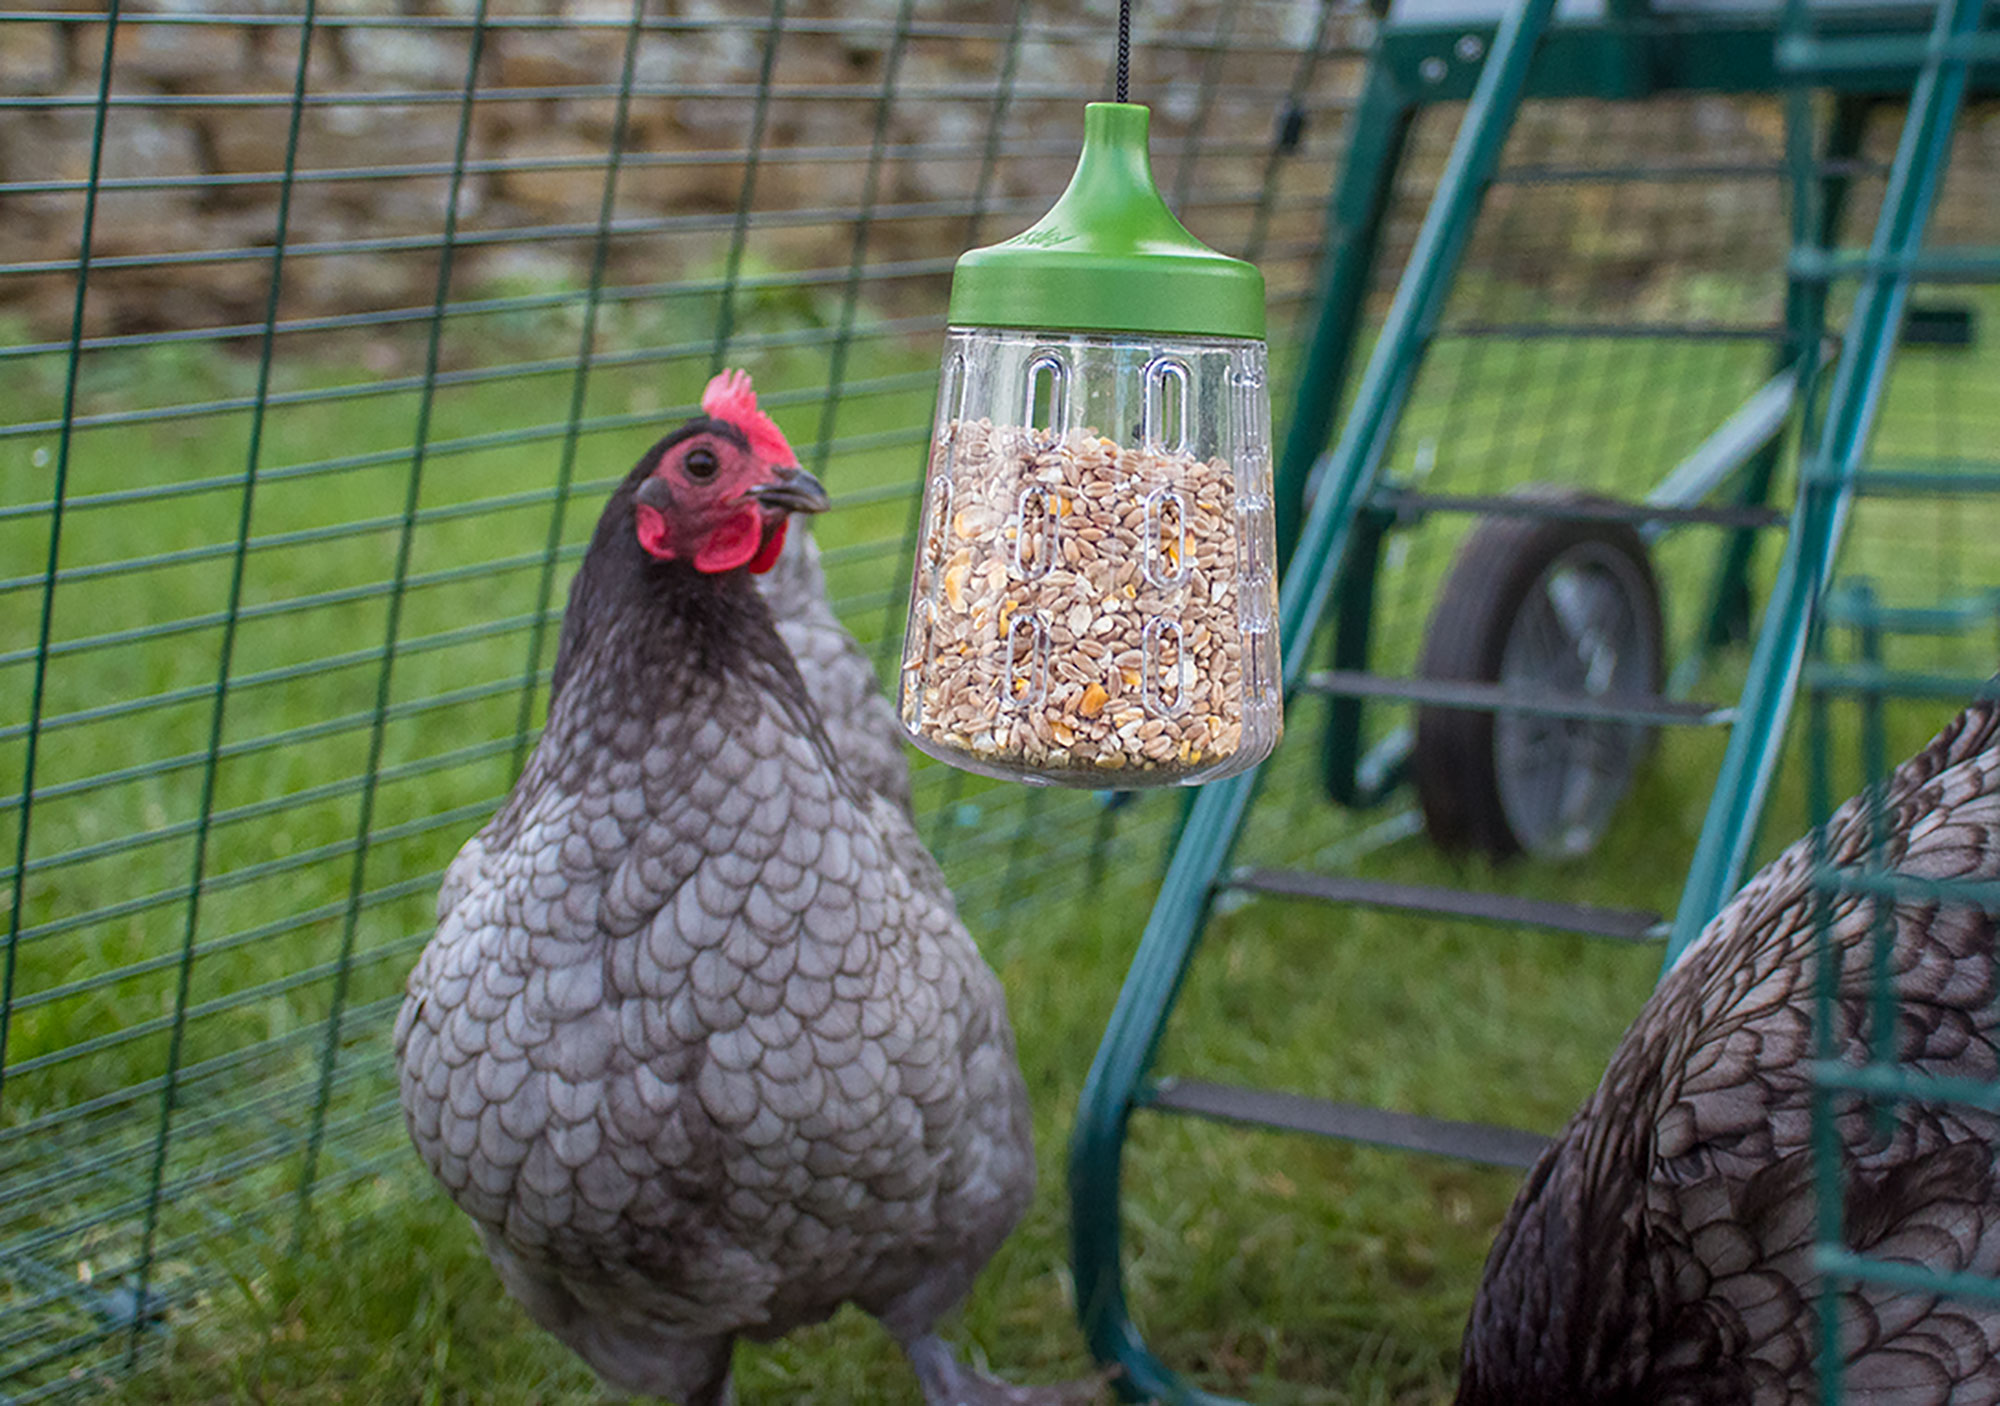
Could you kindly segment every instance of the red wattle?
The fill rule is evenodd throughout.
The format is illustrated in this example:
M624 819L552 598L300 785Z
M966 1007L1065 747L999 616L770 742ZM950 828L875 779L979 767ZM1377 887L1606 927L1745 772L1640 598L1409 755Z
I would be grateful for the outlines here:
M723 522L710 534L694 556L693 563L697 569L707 573L719 573L743 566L759 554L763 529L762 512L751 504Z
M664 516L656 509L644 504L638 504L635 509L637 538L643 550L656 558L666 560L674 559L674 552L668 538L668 525Z
M774 567L782 551L788 526L788 519L780 518L776 526L748 568L752 574L764 574Z

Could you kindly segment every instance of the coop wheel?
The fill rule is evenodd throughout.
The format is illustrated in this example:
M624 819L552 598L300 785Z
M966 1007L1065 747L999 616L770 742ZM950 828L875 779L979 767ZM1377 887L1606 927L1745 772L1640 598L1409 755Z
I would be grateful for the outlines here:
M1658 590L1644 543L1631 525L1561 515L1562 504L1594 501L1573 489L1533 488L1522 491L1547 503L1549 516L1494 516L1483 521L1462 543L1427 623L1418 673L1425 678L1493 683L1607 699L1657 694L1663 677L1663 628ZM1425 707L1418 711L1412 769L1427 830L1440 847L1506 857L1523 851L1541 857L1574 856L1594 848L1650 745L1653 730L1643 725Z

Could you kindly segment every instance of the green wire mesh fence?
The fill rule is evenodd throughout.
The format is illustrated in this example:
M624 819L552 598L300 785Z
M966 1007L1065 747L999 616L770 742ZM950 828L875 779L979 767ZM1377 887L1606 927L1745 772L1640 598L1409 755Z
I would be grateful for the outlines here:
M1961 979L1971 982L1973 1024L1993 976L1995 917L2000 911L1990 850L1962 869L1904 849L1923 833L1938 834L1952 778L1933 779L1921 795L1888 802L1891 772L1975 698L1994 699L2000 650L2000 561L1991 547L2000 531L2000 409L1995 408L1996 241L1990 105L1962 110L1923 247L1930 269L1913 278L1903 343L1884 375L1876 431L1845 481L1857 496L1821 605L1821 631L1806 672L1805 767L1812 822L1824 827L1847 796L1863 798L1845 828L1815 831L1812 1116L1820 1397L1828 1406L1868 1397L1869 1387L1843 1358L1869 1308L1855 1300L1902 1292L1948 1324L1958 1310L1989 1311L2000 1295L1990 1256L1964 1252L1946 1236L1917 1250L1867 1219L1869 1196L1892 1175L1930 1169L1941 1145L1972 1144L1976 1166L1990 1149L2000 1088L1983 1038L1951 1051L1918 1032L1958 1016L1959 987L1934 1000L1916 970L1972 937ZM1859 156L1877 171L1888 162L1904 113L1873 112ZM1827 488L1841 480L1842 467L1824 447L1801 471ZM1959 823L1981 824L1990 785L1956 812Z
M288 1243L323 1199L404 1156L385 1039L404 971L426 937L437 872L507 789L534 740L566 582L607 487L723 364L741 365L839 503L820 530L837 609L887 666L893 658L948 275L957 252L1025 227L1068 179L1085 103L1110 82L1106 16L1085 3L593 5L564 0L110 2L105 9L0 9L0 863L8 921L0 962L0 1401L59 1397L134 1363L257 1246ZM1309 293L1357 43L1355 16L1319 0L1143 6L1133 91L1152 100L1161 183L1197 234L1265 266L1280 329ZM1025 794L925 768L917 778L921 817L976 931L1050 906L1157 850L1170 802L1110 814L1089 796Z
M1886 608L1864 587L1834 609L1850 619L1809 671L1806 713L1810 797L1815 825L1824 825L1846 795L1863 796L1858 816L1815 850L1811 1177L1815 1195L1814 1268L1823 1276L1816 1298L1820 1399L1829 1406L1870 1396L1844 1361L1869 1310L1854 1299L1902 1293L1948 1324L1958 1310L1989 1311L2000 1295L1990 1255L1954 1243L1948 1234L1920 1244L1868 1221L1869 1196L1886 1181L1884 1167L1935 1172L1939 1148L1990 1148L2000 1096L1989 1047L1978 1039L1953 1052L1948 1041L1926 1044L1921 1030L1958 1016L1963 990L1948 991L1943 1003L1924 1000L1921 963L1943 961L1966 933L1978 941L1960 979L1990 985L1995 914L2000 907L1989 854L1969 872L1941 877L1934 861L1901 862L1912 810L1932 822L1925 799L1890 809L1882 800L1892 769L1974 697L1995 698L1991 611L1978 632L1960 632L1968 618L1951 606ZM1962 647L1953 665L1917 672L1884 663L1883 626L1931 636L1984 633L1983 646ZM1983 807L1975 802L1958 813L1978 825Z
M1770 96L1657 95L1640 102L1531 99L1516 123L1383 472L1390 489L1467 504L1536 487L1639 501L1667 489L1731 417L1751 411L1788 354L1786 265L1791 238L1783 101ZM1259 810L1238 859L1249 864L1350 863L1420 827L1406 788L1385 784L1408 753L1415 708L1370 701L1340 755L1324 754L1323 712L1345 706L1334 700L1293 709L1278 774L1291 802ZM1995 434L1993 320L2000 312L1991 287L1957 281L1918 288L1880 419L1878 463L1933 472L1975 471ZM1844 568L1895 599L1991 619L1995 572L1982 547L1997 525L1960 476L1856 507ZM1752 599L1707 600L1730 531L1699 523L1645 533L1662 594L1669 692L1732 701L1743 659L1712 651L1753 628L1794 491L1792 453L1785 448L1771 459L1770 520L1753 552ZM1394 677L1413 674L1439 592L1477 512L1406 513L1385 524L1372 567L1361 656L1334 662ZM1463 110L1448 104L1421 112L1404 156L1377 263L1370 322L1378 321ZM1899 102L1854 106L1852 149L1824 162L1840 189L1839 237L1858 243L1875 222L1904 111ZM1964 122L1935 217L1938 243L1992 240L1997 157L1989 114ZM1901 636L1893 648L1963 662L1963 639L1931 631ZM1720 735L1679 743L1674 762L1713 774ZM1604 870L1589 900L1630 902L1627 874ZM1326 807L1321 776L1344 782L1358 810ZM1836 288L1827 321L1838 332L1849 295ZM1549 871L1523 880L1554 879L1571 898L1578 874ZM1693 830L1674 840L1692 851Z
M76 1394L149 1353L215 1283L297 1236L318 1204L407 1160L389 1072L385 1025L428 924L437 871L502 796L533 742L565 584L606 488L723 364L743 366L839 507L817 524L837 609L887 669L894 660L948 273L958 251L1026 226L1068 179L1082 103L1109 94L1109 8L1083 0L589 5L580 0L110 0L97 10L0 8L0 893L0 1401ZM1474 494L1550 477L1611 490L1662 472L1766 375L1786 238L1776 104L1692 98L1644 106L1535 103L1515 140L1395 462ZM1369 38L1366 14L1325 0L1161 0L1138 7L1133 93L1154 105L1154 158L1167 196L1198 236L1261 263L1271 289L1278 390L1326 248L1325 208ZM916 775L921 822L981 940L1091 894L1142 895L1177 811L1170 796L1115 811L1086 795L1024 791L925 766ZM1932 603L1978 598L1991 584L1979 527L1929 503L1875 531L1866 504L1849 539L1881 590ZM1885 434L1920 455L1969 458L1992 439L1979 350L1939 346L1903 363ZM1373 819L1325 806L1309 728L1294 728L1277 783L1294 791L1251 845L1280 855L1369 844ZM1402 535L1382 563L1380 640L1410 648L1462 521ZM1458 112L1426 114L1378 280L1392 283ZM1979 129L1939 219L1976 227L1990 144ZM1986 290L1945 298L1940 325L1978 329L1994 310Z

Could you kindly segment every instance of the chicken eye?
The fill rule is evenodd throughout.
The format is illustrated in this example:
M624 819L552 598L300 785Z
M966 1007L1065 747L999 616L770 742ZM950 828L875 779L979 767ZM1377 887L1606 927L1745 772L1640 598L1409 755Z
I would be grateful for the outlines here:
M720 467L718 458L712 450L704 447L697 447L690 450L683 460L683 468L690 478L699 481L706 481L714 477Z

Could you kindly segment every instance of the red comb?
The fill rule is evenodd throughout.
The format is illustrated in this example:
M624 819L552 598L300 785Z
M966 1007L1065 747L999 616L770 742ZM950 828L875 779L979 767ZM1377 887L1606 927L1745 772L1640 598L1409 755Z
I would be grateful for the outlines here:
M749 373L738 369L717 374L708 384L701 399L702 410L714 419L725 421L743 432L752 451L767 461L783 466L795 466L798 461L784 434L770 417L758 409L756 396Z

